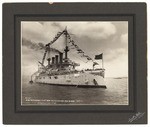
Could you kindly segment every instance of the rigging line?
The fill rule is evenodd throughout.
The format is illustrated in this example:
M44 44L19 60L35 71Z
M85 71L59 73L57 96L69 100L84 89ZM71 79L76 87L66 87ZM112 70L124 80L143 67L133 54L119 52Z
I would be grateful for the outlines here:
M84 61L78 57L77 57L73 55L75 57L81 61L85 63L88 63Z
M101 51L100 51L97 49L94 50L99 53L99 52L103 52Z
M86 53L82 52L82 53L80 53L75 49L70 48L70 50L76 51L74 53L76 53L77 55L81 57L85 57L83 56ZM81 56L82 55L82 56Z
M77 49L78 46L78 49L80 49L81 51L83 52L83 56L82 57L85 57L87 59L87 62L86 63L90 61L87 58L90 58L92 61L93 62L93 59L89 56L90 55L84 54L84 51L83 50L81 50L81 48L79 48L79 46L77 44L71 46L74 46ZM71 38L71 36L69 35L69 33L66 34L68 35L68 38L73 45L73 42L75 43L75 41ZM87 57L85 57L84 55L86 55ZM73 42L72 41L73 41ZM76 46L75 46L76 45ZM79 54L79 53L78 53ZM80 56L81 57L81 56Z
M84 52L80 53L77 52L78 56L86 58L87 60L85 63L89 62L91 59L92 63L94 61L90 56L85 54ZM80 54L81 54L81 55L80 56ZM84 55L85 55L85 56L84 57ZM88 58L89 58L89 59L88 60Z
M32 56L39 60L37 56L37 54L32 53ZM33 49L32 50L31 48L32 51L37 52L42 51L38 49L37 50Z
M32 56L36 58L38 60L40 59L35 55L37 54L32 54Z
M67 35L71 38L69 38L70 42L72 42L72 39L75 44L75 41L73 40L69 34ZM75 45L72 45L69 47L74 46L76 49ZM93 59L88 55L86 55L92 59L93 62ZM77 45L79 49L80 49L78 45ZM83 50L82 49L82 51L83 51ZM98 52L99 52L99 51L98 50Z
M95 52L100 52L98 50L94 48L93 50L92 48L92 53Z
M56 41L58 40L60 36L65 32L63 30L62 32L58 32L55 36L53 40L46 45L51 45Z
M81 59L79 58L81 57L78 57L73 54L72 53L73 56L85 63L88 63L86 62Z
M77 56L73 53L70 53L70 54L79 59L81 58Z
M98 51L94 50L89 54L95 55L94 56L101 53L99 52L101 51L96 50Z
M81 54L81 55L77 55L81 57L83 57L87 59L87 62L86 63L91 60L93 61L93 59L90 56L84 53L81 49L82 53L79 53L78 51L76 52L77 54ZM88 59L88 58L90 58ZM90 59L90 60L89 59Z
M81 50L83 53L84 54L84 51L79 48L79 46L77 45L79 50ZM75 48L73 49L78 49L73 45L72 45L69 47L74 46ZM89 55L86 54L86 55L87 56L92 59ZM84 57L85 57L84 55L83 58ZM78 52L78 54L79 54L79 53Z

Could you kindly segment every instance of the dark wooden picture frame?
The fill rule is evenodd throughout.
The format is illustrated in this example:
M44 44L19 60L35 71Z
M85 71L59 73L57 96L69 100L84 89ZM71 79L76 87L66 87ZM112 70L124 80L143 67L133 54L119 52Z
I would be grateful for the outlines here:
M146 61L147 53L146 40L147 36L146 25L146 3L56 3L52 4L46 3L4 3L3 6L3 123L6 124L136 124L147 124L147 65ZM68 106L21 106L21 71L21 60L20 35L20 21L24 20L28 21L32 20L53 21L124 21L122 20L128 21L129 25L128 38L129 38L128 49L129 53L128 57L129 63L129 105L86 105L74 106L76 105Z

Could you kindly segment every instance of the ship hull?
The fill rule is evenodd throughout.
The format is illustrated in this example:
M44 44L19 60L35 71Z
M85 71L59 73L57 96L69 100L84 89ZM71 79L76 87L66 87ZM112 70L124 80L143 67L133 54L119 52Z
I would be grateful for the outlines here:
M106 85L74 85L68 84L70 85L62 84L52 84L46 83L42 83L43 84L49 85L60 86L68 87L72 87L85 88L107 88ZM40 83L40 84L41 84L41 83Z
M38 76L35 78L35 82L38 83L46 84L51 85L63 86L67 86L86 88L106 88L105 84L104 79L102 76L98 75L96 75L88 73L77 73L79 74L74 74L58 75L53 76L43 75Z

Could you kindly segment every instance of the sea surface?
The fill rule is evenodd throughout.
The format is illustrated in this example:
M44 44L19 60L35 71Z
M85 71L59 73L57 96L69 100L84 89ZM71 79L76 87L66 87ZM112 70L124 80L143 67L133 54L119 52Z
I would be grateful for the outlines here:
M58 86L42 84L35 84L37 83L30 84L29 81L31 79L26 78L23 78L22 83L22 105L87 105L128 105L128 78L124 77L122 78L105 78L107 89L99 88L82 88L74 87L62 86Z

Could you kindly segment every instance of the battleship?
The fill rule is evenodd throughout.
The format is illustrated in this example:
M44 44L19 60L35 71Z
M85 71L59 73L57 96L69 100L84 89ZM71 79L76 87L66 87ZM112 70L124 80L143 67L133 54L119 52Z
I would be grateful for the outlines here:
M85 54L83 50L79 48L79 47L72 38L67 29L66 27L62 32L58 32L54 39L45 45L44 48L45 51L41 63L39 60L38 63L39 63L38 70L34 73L31 76L31 80L29 81L31 84L35 82L36 83L61 86L66 86L66 87L70 86L74 87L91 88L102 88L106 89L106 86L104 80L105 70L103 67L103 66L100 68L93 68L97 65L100 65L92 59L92 58ZM77 53L81 55L81 57L85 57L87 61L91 61L93 62L93 66L91 68L81 69L75 69L80 66L80 63L75 62L71 60L68 56L69 53L71 48L72 48L76 49ZM52 47L52 46L62 35L65 41L65 45L63 51L63 52L58 50L58 49ZM99 54L101 55L95 55L95 59L102 59L103 55L104 54ZM57 52L57 54L53 55L54 56L50 55L53 52ZM45 60L47 60L47 65L44 64Z

